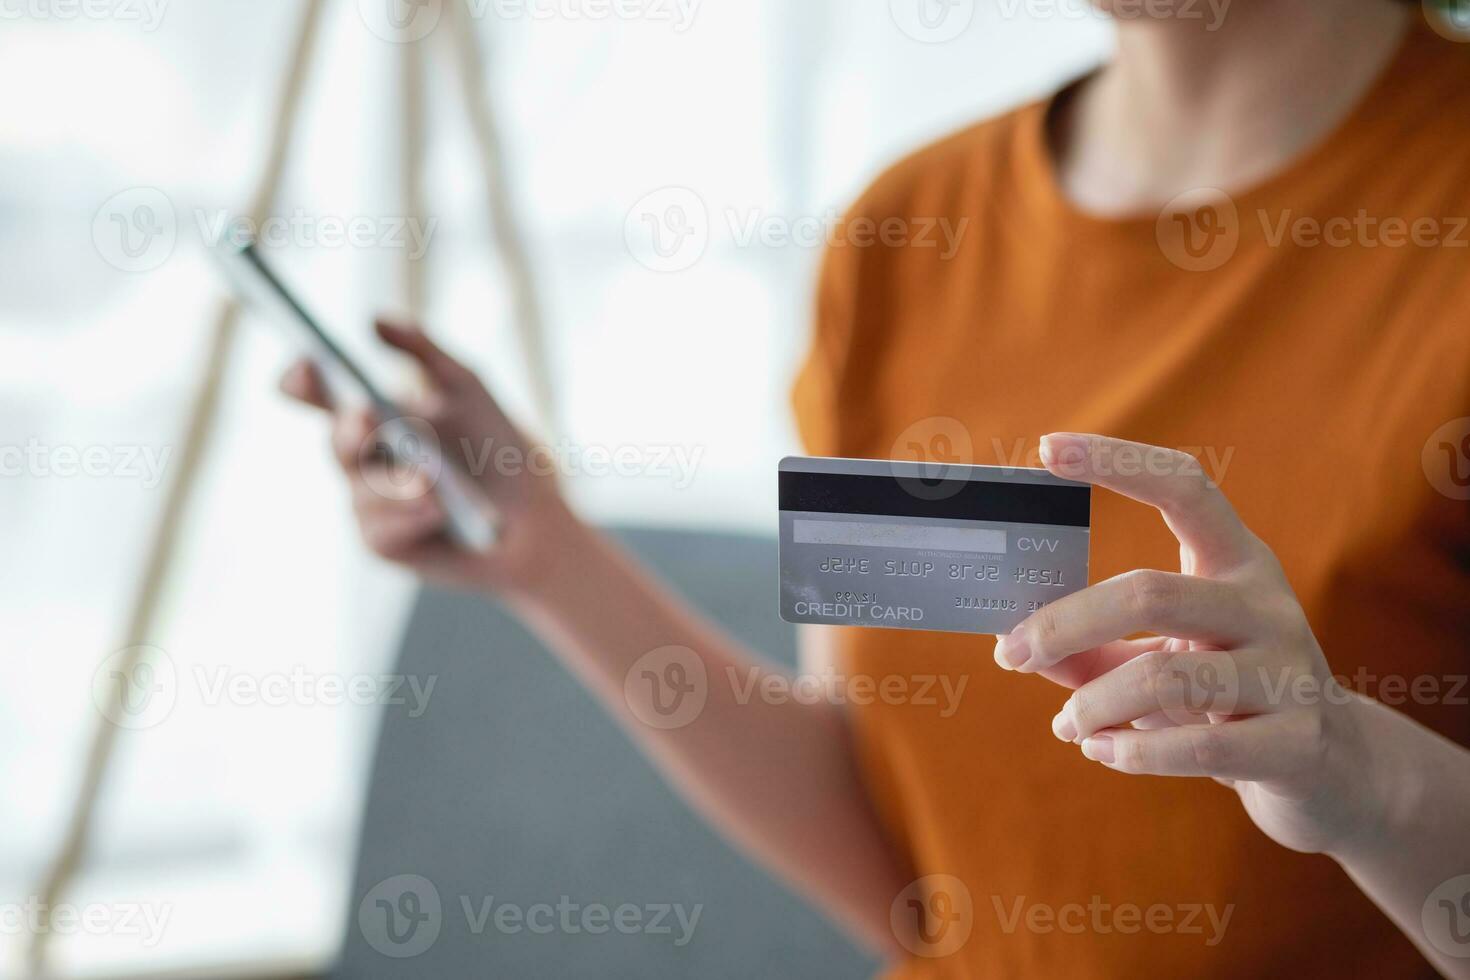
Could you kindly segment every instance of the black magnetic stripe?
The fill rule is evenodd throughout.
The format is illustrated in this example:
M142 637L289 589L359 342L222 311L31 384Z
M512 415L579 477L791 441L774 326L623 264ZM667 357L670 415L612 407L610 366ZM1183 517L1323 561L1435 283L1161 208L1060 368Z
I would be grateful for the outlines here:
M891 476L817 473L788 471L779 473L779 507L784 511L952 519L1090 527L1090 487L1084 486L953 480L921 480Z

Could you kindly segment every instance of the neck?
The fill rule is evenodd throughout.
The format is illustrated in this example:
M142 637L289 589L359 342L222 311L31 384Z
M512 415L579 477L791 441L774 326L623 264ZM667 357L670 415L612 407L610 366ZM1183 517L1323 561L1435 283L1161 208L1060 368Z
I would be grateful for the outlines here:
M1058 114L1053 133L1063 190L1082 208L1102 214L1119 214L1155 207L1186 190L1203 187L1240 189L1271 175L1330 132L1350 113L1390 62L1409 26L1409 5L1383 0L1238 0L1219 19L1135 18L1119 20L1117 55L1112 63L1082 86Z

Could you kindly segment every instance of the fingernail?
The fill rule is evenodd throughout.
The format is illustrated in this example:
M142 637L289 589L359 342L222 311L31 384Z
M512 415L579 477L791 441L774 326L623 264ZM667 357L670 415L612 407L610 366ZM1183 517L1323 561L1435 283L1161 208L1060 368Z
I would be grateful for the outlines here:
M380 330L402 334L415 332L414 325L407 321L394 318L388 315L383 315L376 318L375 324Z
M1017 670L1029 662L1031 654L1024 635L1019 632L1014 632L1006 636L1001 637L996 647L996 659L1000 666L1009 670Z
M1055 465L1056 459L1055 452L1048 438L1044 436L1040 443L1039 454L1043 466L1050 468Z
M1105 764L1112 764L1115 760L1115 748L1112 736L1108 735L1096 735L1085 739L1082 743L1082 751L1085 757L1093 761Z
M1065 707L1052 719L1052 731L1057 738L1065 742L1074 742L1078 735L1075 725L1068 716L1068 712Z
M1088 444L1085 438L1070 434L1050 434L1043 437L1040 444L1040 456L1044 466L1051 470L1065 469L1079 474L1083 472L1088 458Z

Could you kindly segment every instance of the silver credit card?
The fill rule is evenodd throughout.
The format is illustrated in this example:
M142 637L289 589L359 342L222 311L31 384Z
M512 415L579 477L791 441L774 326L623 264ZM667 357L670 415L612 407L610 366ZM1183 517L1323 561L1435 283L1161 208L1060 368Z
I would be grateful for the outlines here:
M1042 606L1088 585L1091 486L1058 478L1045 470L894 461L790 457L779 466L781 614L788 622L998 634L1005 634Z

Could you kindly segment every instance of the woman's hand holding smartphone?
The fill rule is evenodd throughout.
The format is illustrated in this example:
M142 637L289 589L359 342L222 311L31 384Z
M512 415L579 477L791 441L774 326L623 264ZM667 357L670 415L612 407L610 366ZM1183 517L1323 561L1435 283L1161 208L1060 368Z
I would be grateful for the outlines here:
M335 406L317 366L309 358L296 362L283 377L281 387L292 398L332 413L332 449L348 480L353 506L365 541L375 553L440 584L473 591L491 591L509 596L532 590L555 562L576 548L572 540L585 530L564 504L553 474L536 465L535 444L515 427L474 373L439 347L418 327L381 318L375 326L381 340L416 360L427 383L423 394L398 402L411 436L400 426L385 438L384 421L374 409ZM417 463L413 438L436 443L439 451L446 465L455 466L494 508L500 534L495 546L483 552L466 549L445 535L447 513L435 489L443 475Z

